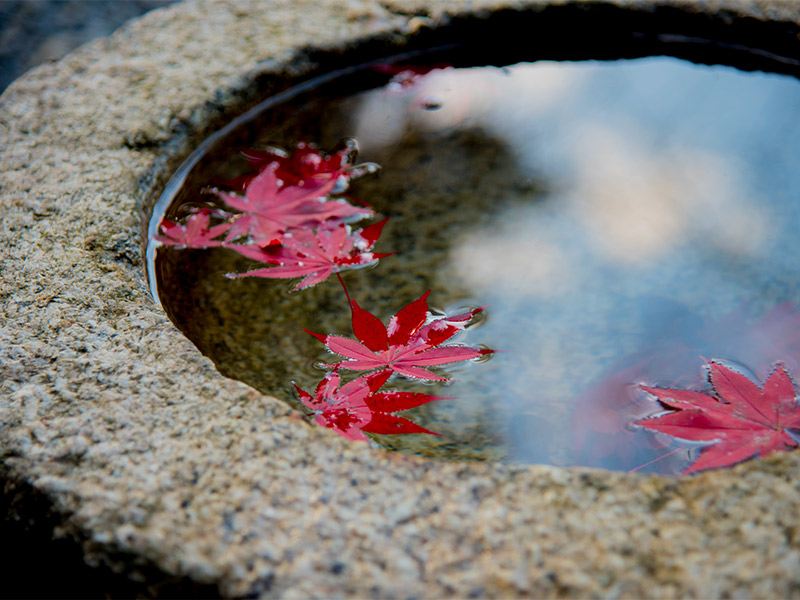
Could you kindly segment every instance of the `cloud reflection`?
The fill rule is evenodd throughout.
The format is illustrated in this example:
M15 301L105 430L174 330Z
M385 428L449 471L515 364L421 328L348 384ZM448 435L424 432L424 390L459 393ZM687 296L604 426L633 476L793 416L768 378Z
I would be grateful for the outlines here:
M417 142L473 129L507 147L514 172L537 183L535 192L520 190L478 159L443 172L453 161L431 159L423 165L429 178L463 177L464 171L501 186L502 207L453 236L443 280L463 283L469 297L489 305L487 322L481 325L482 336L504 350L481 376L481 389L496 389L508 411L514 454L535 461L558 461L568 435L567 414L578 412L603 435L628 435L625 425L633 415L612 410L617 399L627 403L631 381L663 382L663 377L698 376L698 356L728 356L750 365L753 348L767 348L755 357L766 365L786 354L775 341L780 331L758 326L769 335L759 346L742 326L782 301L797 302L795 269L791 259L798 217L796 165L794 112L784 107L768 119L764 109L797 101L796 82L661 59L612 63L538 63L503 69L445 70L429 73L416 88L366 95L356 116L358 138L366 152L402 146L405 135ZM425 99L435 99L438 111L424 110ZM746 305L757 307L752 313L736 311ZM733 332L729 344L718 331ZM713 332L704 323L720 323Z
M545 232L538 230L536 215L530 214L516 215L510 225L501 224L479 231L455 241L451 253L451 265L458 275L459 279L474 289L491 288L495 294L528 296L551 297L566 293L571 288L571 271L567 257L555 240L548 240Z
M356 134L366 154L397 143L411 130L433 133L477 126L508 144L522 167L548 180L555 191L548 199L570 216L572 231L558 239L535 226L541 216L538 208L518 207L494 219L500 225L488 229L481 223L473 234L454 243L452 254L453 268L463 278L480 287L498 286L527 295L549 296L566 292L578 266L603 261L642 268L664 259L686 244L696 244L700 250L724 253L734 258L759 254L768 232L768 220L758 199L748 192L748 169L737 157L674 142L640 120L593 110L585 98L597 76L596 69L544 62L504 69L490 68L465 70L445 69L432 71L411 88L366 95L355 118ZM441 109L426 112L424 104L434 98ZM615 81L604 86L613 89Z
M661 148L642 127L630 122L619 121L612 126L588 123L579 127L567 158L573 165L573 178L563 191L578 223L592 234L595 247L607 257L622 262L642 263L661 258L689 240L735 255L753 255L761 248L767 230L765 215L754 207L754 199L745 197L741 174L747 170L735 159L692 148Z
M555 63L542 62L535 65L526 64L507 69L492 68L455 70L451 68L435 70L420 78L419 83L409 89L388 89L381 93L365 95L354 118L355 136L364 152L377 152L396 143L412 129L430 132L440 132L455 128L483 125L500 137L507 137L498 128L509 127L513 129L536 115L542 115L554 110L564 97L577 93L582 81L580 75ZM424 110L432 102L440 107L435 110Z

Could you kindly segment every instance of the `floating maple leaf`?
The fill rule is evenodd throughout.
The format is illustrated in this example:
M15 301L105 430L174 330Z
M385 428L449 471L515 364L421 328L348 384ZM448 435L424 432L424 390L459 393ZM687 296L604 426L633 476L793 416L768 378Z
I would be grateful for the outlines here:
M281 241L284 233L289 229L303 227L312 228L329 219L355 219L372 216L372 210L355 207L345 201L327 199L335 184L335 180L307 180L301 185L281 187L276 171L279 166L273 162L248 184L244 196L218 191L214 191L228 206L242 213L233 219L226 241L248 235L256 245L263 247Z
M684 440L712 443L701 451L699 458L684 472L689 473L701 470L728 466L755 456L766 456L775 452L797 448L799 442L786 430L800 427L800 408L794 383L782 364L775 368L761 388L745 376L713 360L708 366L710 380L716 396L688 390L661 389L642 386L643 390L656 397L661 404L673 410L668 413L634 422L638 426Z
M339 376L335 371L325 376L317 386L314 396L303 390L297 385L293 384L297 391L303 404L313 412L319 425L333 429L343 436L353 440L367 440L366 436L362 432L360 428L371 420L371 412L365 401L366 396L370 393L369 387L363 380L357 379L339 389Z
M202 209L190 216L184 225L179 224L165 219L160 224L160 228L164 235L155 235L155 239L163 244L184 248L205 248L219 246L223 243L214 239L227 232L230 227L230 223L223 223L209 228L211 211L207 209Z
M416 433L437 434L393 413L407 410L443 398L426 394L405 392L378 392L392 374L392 371L387 369L354 380L340 387L340 378L335 370L324 377L318 385L313 396L295 385L296 390L305 406L312 410L319 425L333 429L346 438L354 440L366 440L365 432L379 434L409 434Z
M652 413L652 402L644 398L635 382L657 382L660 387L690 389L702 384L703 356L724 356L738 364L747 364L758 379L765 380L772 371L774 359L779 356L785 368L795 373L800 369L800 312L793 304L786 302L774 307L761 317L755 318L745 305L717 318L704 317L693 313L679 305L666 305L672 317L649 342L644 343L632 354L616 362L576 400L571 423L577 462L581 465L629 470L662 455L667 444L660 438L645 435L645 430L631 430L627 425ZM663 472L675 470L670 465Z
M248 246L228 246L245 256L274 266L238 274L228 274L229 277L293 278L305 277L294 289L298 290L315 285L325 280L332 274L343 270L372 264L390 254L371 252L388 218L382 221L353 233L345 223L324 223L315 232L305 229L291 230L283 236L283 243L280 247L263 248Z
M440 318L428 322L430 315L427 304L428 291L421 297L406 306L390 319L388 328L376 317L362 308L353 300L351 304L353 330L358 341L338 336L318 334L305 330L324 343L330 351L350 359L330 366L353 370L370 370L387 368L407 377L429 380L446 381L444 377L439 376L424 368L478 358L494 351L461 346L439 346L460 331L481 308L457 316Z

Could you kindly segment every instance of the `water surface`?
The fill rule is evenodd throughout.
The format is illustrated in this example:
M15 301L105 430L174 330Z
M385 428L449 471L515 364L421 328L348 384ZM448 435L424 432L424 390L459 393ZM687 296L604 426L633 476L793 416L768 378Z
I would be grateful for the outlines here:
M440 371L455 380L447 386L397 380L392 387L455 397L418 408L405 415L443 436L374 436L381 445L444 459L507 459L527 462L633 469L669 452L675 442L629 427L628 422L659 410L634 384L703 388L703 359L719 358L734 362L763 380L776 360L800 369L800 321L793 308L800 298L797 268L800 222L800 84L790 77L697 65L663 57L627 61L519 64L507 68L437 69L406 88L392 84L349 95L344 90L318 91L268 111L260 121L237 133L190 177L167 214L170 219L214 199L203 187L240 173L246 167L235 148L312 141L331 149L345 136L358 139L362 160L381 163L382 173L354 183L349 191L391 219L375 250L400 252L371 269L347 272L346 283L359 304L385 319L430 288L430 305L449 312L488 304L484 318L457 341L504 350L487 362L459 364ZM323 374L317 363L335 360L301 328L352 336L346 300L335 278L294 295L287 292L296 282L223 278L226 272L249 270L254 264L226 250L161 250L156 261L160 300L180 328L224 373L298 405L290 380L310 390ZM687 465L696 449L682 450L643 469L673 474Z

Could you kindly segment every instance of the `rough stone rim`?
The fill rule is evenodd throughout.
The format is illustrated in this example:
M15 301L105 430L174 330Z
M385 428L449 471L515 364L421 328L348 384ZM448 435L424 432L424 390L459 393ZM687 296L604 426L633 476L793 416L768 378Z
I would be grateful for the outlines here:
M180 137L181 148L164 162L154 166L149 176L159 182L147 190L148 195L143 204L143 253L146 245L148 216L164 185L174 171L187 159L191 150L225 124L256 108L264 97L277 95L316 77L405 53L423 52L427 49L453 44L463 46L466 52L460 62L454 57L454 66L504 65L537 60L613 60L662 55L685 59L695 63L728 65L743 70L761 70L800 77L800 48L800 16L790 0L784 6L780 1L772 3L775 22L758 21L759 13L746 4L704 12L704 6L678 0L642 0L627 5L607 0L533 1L495 9L460 11L424 8L397 10L410 18L404 31L385 32L326 48L307 46L295 49L291 56L282 60L284 75L277 77L267 71L248 74L238 89L229 90L236 99L207 113L203 122L190 131L184 130L165 146L173 148ZM494 29L496 37L508 45L488 53L469 46L488 29ZM146 140L130 143L130 147L149 148L153 145ZM525 36L535 36L535 42L526 48ZM569 39L559 35L565 28L573 31ZM597 28L598 20L612 27Z

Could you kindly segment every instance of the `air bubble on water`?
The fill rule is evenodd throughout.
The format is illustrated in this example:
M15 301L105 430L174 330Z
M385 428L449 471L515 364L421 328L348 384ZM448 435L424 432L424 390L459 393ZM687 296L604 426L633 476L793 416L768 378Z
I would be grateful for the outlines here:
M374 259L372 262L366 263L362 265L347 265L345 270L352 271L364 270L367 271L371 270L377 267L380 261L379 259Z
M477 363L483 363L487 362L491 360L495 354L495 352L487 352L475 358L472 362ZM492 350L487 346L483 344L479 344L474 346L480 350Z
M306 362L308 371L313 372L323 373L327 374L331 372L331 369L327 367L327 363L323 363L316 359L314 359Z
M286 298L290 298L303 291L302 289L296 289L297 283L293 282L285 286L280 287L280 293L282 297Z
M356 165L348 170L350 179L355 179L376 173L381 170L381 166L379 164L372 162L367 162Z
M481 326L487 322L488 318L488 313L486 308L474 314L467 325L466 324L465 329L469 328L470 329L475 328ZM474 310L479 307L472 306L470 307L466 307L460 310L457 314Z
M428 311L430 316L436 319L446 317L447 315L446 309L442 308L438 306L431 306L429 303L428 307Z
M342 194L347 191L349 185L349 181L347 177L342 175L337 178L333 187L330 192L330 193L334 195L338 194Z
M345 152L345 162L348 164L352 164L356 159L360 148L357 139L353 137L346 137L341 140L337 149L337 152Z

